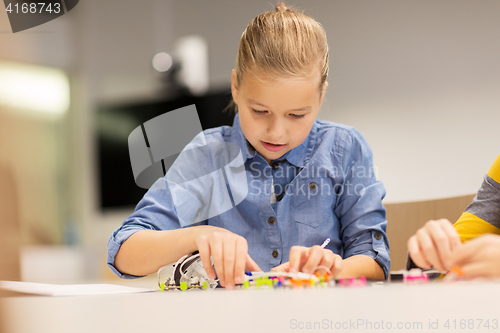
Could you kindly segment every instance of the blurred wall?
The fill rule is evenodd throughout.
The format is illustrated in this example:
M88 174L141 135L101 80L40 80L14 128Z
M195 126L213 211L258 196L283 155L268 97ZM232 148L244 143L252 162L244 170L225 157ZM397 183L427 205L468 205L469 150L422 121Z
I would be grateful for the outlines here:
M63 233L64 213L75 203L68 194L66 187L71 183L68 178L67 166L66 143L70 141L67 134L66 118L55 120L40 114L21 111L4 104L0 101L0 162L11 168L15 179L17 211L21 243L26 244L51 244L63 242ZM74 61L73 33L71 20L64 16L47 24L28 31L12 34L6 12L2 10L0 14L0 62L15 62L61 68L68 71L75 67ZM4 189L0 189L4 195L13 195L5 193ZM59 187L64 182L64 188Z
M16 180L12 167L4 162L0 162L0 217L0 227L2 231L0 233L0 280L5 280L18 281L20 278L20 255L19 251L20 239L20 229L18 213L18 208ZM3 295L0 291L0 297Z
M22 242L30 244L50 244L62 242L61 213L63 211L60 193L65 192L60 186L60 182L66 174L61 168L60 152L61 136L58 137L58 126L51 121L28 116L15 114L15 111L0 106L0 164L7 166L15 179L13 186L15 192L5 193L6 188L0 187L1 194L12 198L16 204L12 209L15 209L20 223L19 229L21 233Z

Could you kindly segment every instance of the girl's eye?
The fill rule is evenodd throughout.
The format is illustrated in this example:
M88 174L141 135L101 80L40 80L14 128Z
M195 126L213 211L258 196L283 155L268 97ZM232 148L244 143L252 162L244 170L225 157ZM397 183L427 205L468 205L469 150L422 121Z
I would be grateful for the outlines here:
M290 114L290 116L292 116L294 118L299 119L304 117L304 115Z
M265 111L252 109L254 113L259 114L264 114L268 112L264 110Z

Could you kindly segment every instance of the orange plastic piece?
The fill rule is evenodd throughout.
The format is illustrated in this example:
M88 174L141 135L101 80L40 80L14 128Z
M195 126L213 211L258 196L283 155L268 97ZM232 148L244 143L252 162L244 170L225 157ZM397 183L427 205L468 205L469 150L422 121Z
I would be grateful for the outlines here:
M449 272L449 273L453 273L454 274L460 278L463 278L464 276L464 274L462 270L459 266L453 266Z

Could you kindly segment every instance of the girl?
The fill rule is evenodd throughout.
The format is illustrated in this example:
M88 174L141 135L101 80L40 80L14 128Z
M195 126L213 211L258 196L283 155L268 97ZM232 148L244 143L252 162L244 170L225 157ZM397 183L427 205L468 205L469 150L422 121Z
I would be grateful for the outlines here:
M324 121L315 120L327 89L328 59L328 47L324 31L318 22L279 3L274 12L263 13L252 20L242 35L235 67L232 73L232 95L237 111L232 127L225 126L204 131L205 141L238 144L247 176L248 195L236 207L203 221L197 226L182 227L172 197L172 188L161 191L150 190L139 203L134 212L111 237L108 243L108 264L115 273L123 278L149 274L187 254L198 250L209 278L216 278L210 260L210 255L221 285L229 289L243 281L244 271L268 270L311 272L315 267L325 266L337 277L365 277L373 279L387 278L390 267L389 250L386 229L385 210L381 202L386 193L382 183L376 181L373 170L371 150L360 133L351 127ZM328 238L332 240L325 246L319 246Z

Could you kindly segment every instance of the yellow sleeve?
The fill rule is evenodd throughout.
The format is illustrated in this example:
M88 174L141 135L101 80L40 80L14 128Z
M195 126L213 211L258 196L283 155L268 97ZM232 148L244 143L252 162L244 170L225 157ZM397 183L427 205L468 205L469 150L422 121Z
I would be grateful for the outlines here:
M495 161L488 172L488 176L489 176L498 183L500 183L500 154L496 159Z
M454 225L461 238L462 242L464 242L486 233L500 234L500 208L498 204L500 201L500 154L498 156L488 172L482 185L472 203L467 207L465 211Z
M467 241L478 236L489 233L500 234L500 229L487 222L480 218L468 212L464 212L458 220L454 225L462 241L463 242Z

